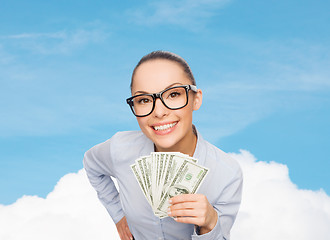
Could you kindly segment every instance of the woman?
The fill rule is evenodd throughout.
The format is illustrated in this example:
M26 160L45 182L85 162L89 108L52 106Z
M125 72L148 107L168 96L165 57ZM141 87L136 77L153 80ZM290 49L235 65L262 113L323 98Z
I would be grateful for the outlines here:
M192 123L192 117L193 111L198 110L202 103L202 91L197 88L193 75L186 61L179 56L169 52L155 51L143 57L134 69L131 80L131 90L132 96L126 100L138 122L141 131L120 132L105 142L95 146L85 153L84 166L90 182L97 192L100 200L108 211L116 225L121 240L135 239L140 240L148 239L152 240L159 239L206 239L210 240L230 238L230 230L233 224L240 205L242 188L242 174L237 162L219 149L203 139ZM149 204L139 187L130 167L136 159L142 156L150 155L151 152L180 152L197 158L199 164L206 167L210 170L196 194L183 194L171 197L168 212L169 217L161 219L155 216ZM120 194L117 190L110 176L117 178ZM178 94L183 97L184 101L173 100Z

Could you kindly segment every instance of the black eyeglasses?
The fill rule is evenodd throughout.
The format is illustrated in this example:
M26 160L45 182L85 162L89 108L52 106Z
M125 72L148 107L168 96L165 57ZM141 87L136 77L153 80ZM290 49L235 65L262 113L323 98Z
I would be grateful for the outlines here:
M148 94L142 94L136 95L126 99L127 105L128 103L134 115L138 117L144 117L150 115L153 111L155 107L155 102L158 97L166 107L173 110L180 109L184 107L188 104L188 93L190 89L194 92L197 92L197 87L194 85L182 85L178 86L171 87L162 91L158 93Z

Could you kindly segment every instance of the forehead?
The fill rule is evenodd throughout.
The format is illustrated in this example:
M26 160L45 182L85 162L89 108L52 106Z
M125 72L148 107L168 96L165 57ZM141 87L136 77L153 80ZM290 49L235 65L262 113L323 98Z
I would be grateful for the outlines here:
M184 71L181 65L173 61L161 59L151 60L141 64L137 69L134 76L132 89L132 93L138 91L142 91L151 93L160 91L175 83L182 84L180 85L190 84L190 81Z

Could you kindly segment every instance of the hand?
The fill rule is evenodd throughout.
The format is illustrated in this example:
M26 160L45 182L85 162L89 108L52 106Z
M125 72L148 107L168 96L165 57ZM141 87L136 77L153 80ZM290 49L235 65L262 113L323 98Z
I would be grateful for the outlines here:
M129 229L125 215L116 225L117 230L119 234L121 240L133 240L133 237Z
M205 195L199 194L182 194L174 197L170 199L171 205L168 210L168 215L174 217L174 221L185 223L194 224L200 227L200 234L204 234L211 231L215 226L217 222L218 218L217 213L213 207L209 202Z

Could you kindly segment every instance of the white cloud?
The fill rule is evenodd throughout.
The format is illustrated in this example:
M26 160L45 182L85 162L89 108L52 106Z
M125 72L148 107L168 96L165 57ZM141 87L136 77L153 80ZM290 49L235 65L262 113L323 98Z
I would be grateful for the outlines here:
M296 185L292 183L289 177L287 166L273 162L268 163L259 161L249 152L241 150L240 154L230 154L238 160L243 170L244 178L243 199L239 215L233 229L232 234L232 239L275 240L290 240L297 239L301 240L314 239L324 240L328 239L330 232L330 197L323 191L314 191L298 189Z
M330 197L322 191L314 191L298 189L289 179L287 166L273 162L268 163L257 161L253 155L247 151L241 151L240 153L230 154L240 162L244 175L244 182L243 199L240 211L232 231L232 239L239 240L251 239L256 240L291 240L295 239L304 240L310 239L327 240L330 233L329 227L330 223ZM45 199L34 196L24 196L12 205L4 206L0 205L0 239L7 240L45 240L60 239L64 240L119 239L115 227L106 212L97 199L95 192L90 186L83 170L76 173L65 175L59 182L54 189Z
M139 24L152 26L151 25L165 24L178 25L178 26L187 27L191 29L195 29L203 26L206 20L216 14L216 11L231 0L171 0L169 1L164 1L150 2L147 6L143 6L143 8L133 9L127 11L127 15L135 22Z
M77 173L67 174L60 180L54 189L45 199L34 196L24 196L11 205L5 206L0 206L0 239L5 240L45 240L43 239L52 240L72 240L76 239L82 240L101 239L99 240L119 239L115 226L106 212L105 208L99 203L95 192L90 185L83 170Z

